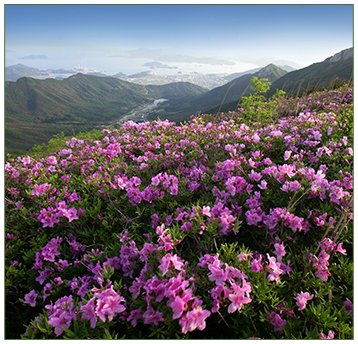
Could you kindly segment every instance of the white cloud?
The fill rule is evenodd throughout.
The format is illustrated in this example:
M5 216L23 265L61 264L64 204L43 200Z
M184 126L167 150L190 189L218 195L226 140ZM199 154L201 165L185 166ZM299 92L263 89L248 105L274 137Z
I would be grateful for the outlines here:
M213 65L235 65L235 62L227 60L208 57L198 57L186 55L176 54L166 54L159 50L144 49L139 49L128 51L124 51L110 56L108 57L115 58L147 58L152 59L156 61L166 62L189 63L199 63Z
M44 55L26 55L28 56L20 57L18 58L21 59L28 59L33 60L44 59L48 59L48 57Z

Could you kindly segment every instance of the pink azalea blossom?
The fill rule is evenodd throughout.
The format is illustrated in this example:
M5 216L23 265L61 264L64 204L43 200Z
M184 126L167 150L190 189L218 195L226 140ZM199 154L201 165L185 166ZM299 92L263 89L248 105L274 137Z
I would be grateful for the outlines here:
M171 302L170 306L173 310L173 319L176 319L181 317L186 306L186 303L182 297L176 296L174 300L174 301Z
M168 273L171 268L173 268L180 271L184 265L184 261L180 259L177 255L178 254L174 254L174 256L170 253L169 253L160 260L159 270L162 272L162 276L163 276Z
M226 280L228 276L228 272L226 269L224 270L221 269L219 265L215 264L209 264L208 267L210 271L209 275L208 273L209 279L209 280L214 281L215 281L216 285L220 285L221 284Z
M339 252L344 255L347 255L346 251L344 248L343 250L342 243L339 243L337 247L336 252Z
M210 316L211 312L207 310L203 310L200 306L195 307L193 310L188 312L180 319L179 323L182 327L182 333L186 334L185 333L194 331L196 328L201 331L205 329L206 325L205 319Z
M276 254L278 262L279 261L281 261L283 256L286 254L285 248L283 242L282 244L276 243L275 242L274 246L276 250L275 249L274 254Z
M285 327L286 321L287 320L281 319L280 315L274 312L271 312L269 316L268 315L268 319L270 322L274 327L274 332L280 331L281 333L283 330L284 325Z
M285 151L284 158L284 160L288 160L290 158L292 151Z
M87 320L89 320L92 328L94 328L96 327L97 317L95 310L94 311L95 306L94 301L95 303L95 299L93 296L92 299L87 302L87 304L81 306L82 316L81 314L82 319Z
M31 307L35 307L36 305L36 299L38 295L35 291L36 290L32 290L27 294L25 296L25 300L24 302L25 304L29 304Z
M229 299L232 303L229 305L228 309L228 313L232 313L236 311L236 310L240 311L242 307L243 304L247 304L251 302L252 301L246 292L240 290L240 288L237 288L234 293L229 294Z
M322 332L317 336L321 339L334 339L334 332L330 330L329 329L328 335L326 335Z
M95 293L94 295L97 299L96 307L95 311L97 316L104 322L106 321L106 316L108 316L108 321L112 321L112 320L115 315L124 311L126 307L120 303L125 301L125 299L113 290L113 284L110 288L105 290L100 293Z
M54 333L55 331L56 336L58 336L63 332L63 328L67 328L66 329L70 327L72 321L72 317L66 312L62 312L57 315L52 316L48 321L51 326L55 327Z
M142 318L142 313L140 309L135 309L131 311L130 315L127 319L127 321L131 321L131 325L134 327L136 327L137 323L138 320Z
M60 255L60 253L58 250L62 241L62 238L57 237L57 238L50 239L52 240L44 247L43 248L41 253L43 258L43 259L52 262L54 262L55 256Z
M303 293L302 290L299 295L298 293L296 297L293 298L297 300L296 305L299 307L298 310L301 311L306 308L307 302L307 301L311 300L314 296L315 295L311 295L307 292Z
M347 297L346 300L344 303L345 307L344 311L347 313L349 313L352 317L353 315L353 304Z
M148 308L146 312L144 312L142 316L144 320L144 324L148 324L152 323L153 325L157 326L159 322L165 322L161 312L160 311L156 311L151 307L153 306L148 305Z

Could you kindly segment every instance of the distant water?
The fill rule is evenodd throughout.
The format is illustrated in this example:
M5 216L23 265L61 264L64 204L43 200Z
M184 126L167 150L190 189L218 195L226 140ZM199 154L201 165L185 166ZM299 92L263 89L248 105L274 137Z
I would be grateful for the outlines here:
M161 98L162 99L158 99L154 101L154 105L156 106L160 103L167 101L167 99Z

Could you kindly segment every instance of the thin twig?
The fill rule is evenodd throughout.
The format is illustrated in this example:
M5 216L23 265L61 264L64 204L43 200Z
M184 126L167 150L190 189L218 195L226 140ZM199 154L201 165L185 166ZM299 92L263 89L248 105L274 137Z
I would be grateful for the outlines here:
M217 313L219 314L221 318L224 322L228 328L230 331L231 329L229 325L228 325L224 318L219 311Z

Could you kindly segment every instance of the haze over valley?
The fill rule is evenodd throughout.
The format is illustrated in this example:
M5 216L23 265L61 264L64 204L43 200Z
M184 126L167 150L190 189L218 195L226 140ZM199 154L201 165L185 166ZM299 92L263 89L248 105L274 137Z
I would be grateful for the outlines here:
M52 78L38 79L31 77L22 77L15 81L5 81L5 134L6 152L16 154L24 153L36 145L45 143L61 131L66 135L112 126L120 125L129 120L139 122L152 121L157 119L174 121L178 124L198 113L216 113L220 111L235 111L242 97L247 95L252 91L249 87L252 77L264 78L272 83L270 97L278 89L284 90L289 97L310 90L340 85L353 79L353 48L348 48L308 67L289 72L273 64L269 64L265 67L221 77L221 85L213 88L205 88L193 82L201 83L202 76L192 73L196 78L190 82L171 82L158 85L152 84L148 75L136 76L143 84L123 80L123 75L118 77L77 73L62 80Z
M22 154L38 144L42 144L61 132L70 135L110 125L118 125L125 120L150 121L160 118L180 123L201 112L233 111L242 97L250 92L251 77L267 78L272 84L272 90L281 89L293 94L304 89L326 87L332 83L341 84L353 78L353 63L351 6L310 5L80 5L5 5L5 151L14 154ZM334 61L325 61L335 56ZM332 19L337 23L333 28Z

